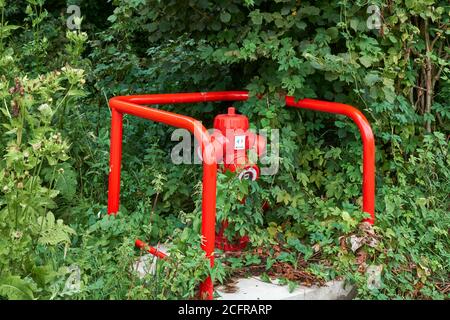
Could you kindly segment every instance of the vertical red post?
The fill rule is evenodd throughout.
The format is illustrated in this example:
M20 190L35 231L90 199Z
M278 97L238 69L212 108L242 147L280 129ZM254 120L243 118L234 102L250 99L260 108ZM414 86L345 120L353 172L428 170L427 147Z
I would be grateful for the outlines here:
M118 111L114 108L111 108L112 113L111 126L110 159L110 165L108 195L108 214L116 215L119 209L120 193L120 176L121 168L122 146L123 115L123 114Z
M215 232L216 208L216 183L217 167L216 163L208 164L204 162L203 167L202 208L202 224L201 228L202 236L202 240L201 247L205 252L210 261L210 266L214 267ZM200 285L200 292L201 298L210 300L213 299L213 284L211 278L209 277Z
M363 211L369 213L371 216L363 221L368 222L373 225L375 222L375 140L370 126L368 122L364 125L368 128L363 129L359 129L365 133L362 133L363 139L363 183Z
M201 144L203 172L202 183L202 218L201 231L202 237L201 246L210 262L210 266L214 267L215 234L216 212L216 194L217 172L217 164L216 153L214 149L214 145L210 142L210 138L200 121L194 121L194 125L193 132L195 136ZM200 299L213 300L213 283L211 277L207 277L200 285Z

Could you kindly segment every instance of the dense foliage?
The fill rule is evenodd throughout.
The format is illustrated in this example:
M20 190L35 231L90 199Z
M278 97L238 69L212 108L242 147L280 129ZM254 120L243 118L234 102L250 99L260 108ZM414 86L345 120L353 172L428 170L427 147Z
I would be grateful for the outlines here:
M443 0L330 1L262 0L185 1L127 0L100 1L0 0L0 157L0 297L11 299L173 299L194 297L199 281L209 274L219 283L242 266L261 265L268 274L275 263L285 263L312 276L320 282L341 277L357 285L359 299L449 299L450 286L450 170L449 137L450 121L449 4ZM172 128L128 116L124 124L124 138L121 210L116 218L106 215L110 114L106 101L113 96L140 93L205 91L249 89L252 98L248 102L235 104L239 111L248 116L253 127L260 129L280 128L280 171L274 176L264 176L256 182L240 182L229 174L219 174L217 219L228 219L232 226L226 231L250 235L252 248L238 257L224 258L211 270L200 248L201 166L171 164L170 160ZM359 107L371 122L377 142L377 222L373 229L358 223L366 214L361 212L361 142L356 126L344 117L283 108L282 96L286 94L342 102ZM141 253L132 246L137 237L152 243L171 242L171 259L157 264L156 273L140 278L132 266ZM204 104L165 107L169 110L193 116L210 128L214 116L228 108L228 104ZM82 18L76 31L67 30L67 8L72 4L80 5ZM380 284L372 284L367 270L374 266L382 268ZM364 245L352 251L356 236ZM379 8L379 16L367 8L372 4ZM261 208L266 200L271 208L264 212ZM295 280L283 277L294 288ZM245 197L252 200L243 205L240 201Z

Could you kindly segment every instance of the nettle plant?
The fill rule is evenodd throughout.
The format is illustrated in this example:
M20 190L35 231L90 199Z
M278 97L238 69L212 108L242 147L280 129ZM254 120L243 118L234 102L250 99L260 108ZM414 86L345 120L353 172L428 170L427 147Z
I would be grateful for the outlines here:
M81 89L84 78L83 71L67 65L60 70L47 73L33 79L23 76L10 79L4 77L0 82L1 117L2 121L1 135L0 190L0 295L10 298L33 298L35 292L43 294L55 290L45 286L66 273L57 260L63 259L71 242L71 236L76 232L60 219L55 218L54 210L61 199L69 199L74 196L77 184L75 174L69 160L70 144L55 127L56 120L63 115L62 110L67 107L66 103L67 97L74 94L73 88Z

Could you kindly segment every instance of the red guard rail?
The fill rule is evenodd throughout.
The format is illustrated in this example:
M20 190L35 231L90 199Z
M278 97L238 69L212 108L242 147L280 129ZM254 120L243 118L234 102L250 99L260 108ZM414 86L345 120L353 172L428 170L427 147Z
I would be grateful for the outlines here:
M201 144L202 150L203 167L202 190L202 247L210 261L212 267L214 263L214 255L216 208L216 187L217 165L209 135L204 126L198 121L190 117L149 107L146 105L155 105L208 102L227 101L246 101L249 96L247 91L228 91L222 92L161 94L121 96L110 99L109 104L112 112L111 127L110 166L108 200L108 213L115 215L119 209L120 187L120 173L122 149L123 114L128 114L173 126L189 130ZM358 125L363 141L363 211L369 213L371 217L367 221L372 225L375 220L375 146L374 137L369 123L362 113L357 109L351 106L343 104L309 99L303 99L296 102L294 97L288 96L285 101L287 106L345 115L349 117ZM213 299L213 284L209 276L200 286L201 299ZM138 247L145 248L143 241L137 240ZM155 250L150 247L149 253Z

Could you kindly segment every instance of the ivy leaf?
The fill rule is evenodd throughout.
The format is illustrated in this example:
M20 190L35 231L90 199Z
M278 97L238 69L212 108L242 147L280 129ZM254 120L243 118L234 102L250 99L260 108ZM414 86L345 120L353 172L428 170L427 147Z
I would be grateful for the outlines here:
M228 23L231 19L231 14L225 11L220 14L220 20L224 23Z
M306 6L300 10L302 14L310 16L316 16L320 14L320 9L318 7L312 6Z
M221 23L217 21L214 21L211 25L211 29L215 31L219 31L221 28Z
M367 68L371 66L372 64L372 59L368 56L363 56L359 58L360 63L365 67Z
M354 31L358 31L359 20L355 18L354 18L350 20L350 29L351 27Z
M365 84L369 86L373 86L376 82L380 81L380 78L378 74L371 72L367 74L364 79Z
M259 10L256 10L252 12L251 11L250 15L249 15L253 23L253 24L257 25L261 25L262 23L262 18L263 18Z
M393 103L397 97L392 87L384 86L383 89L382 89L386 99L389 103Z

